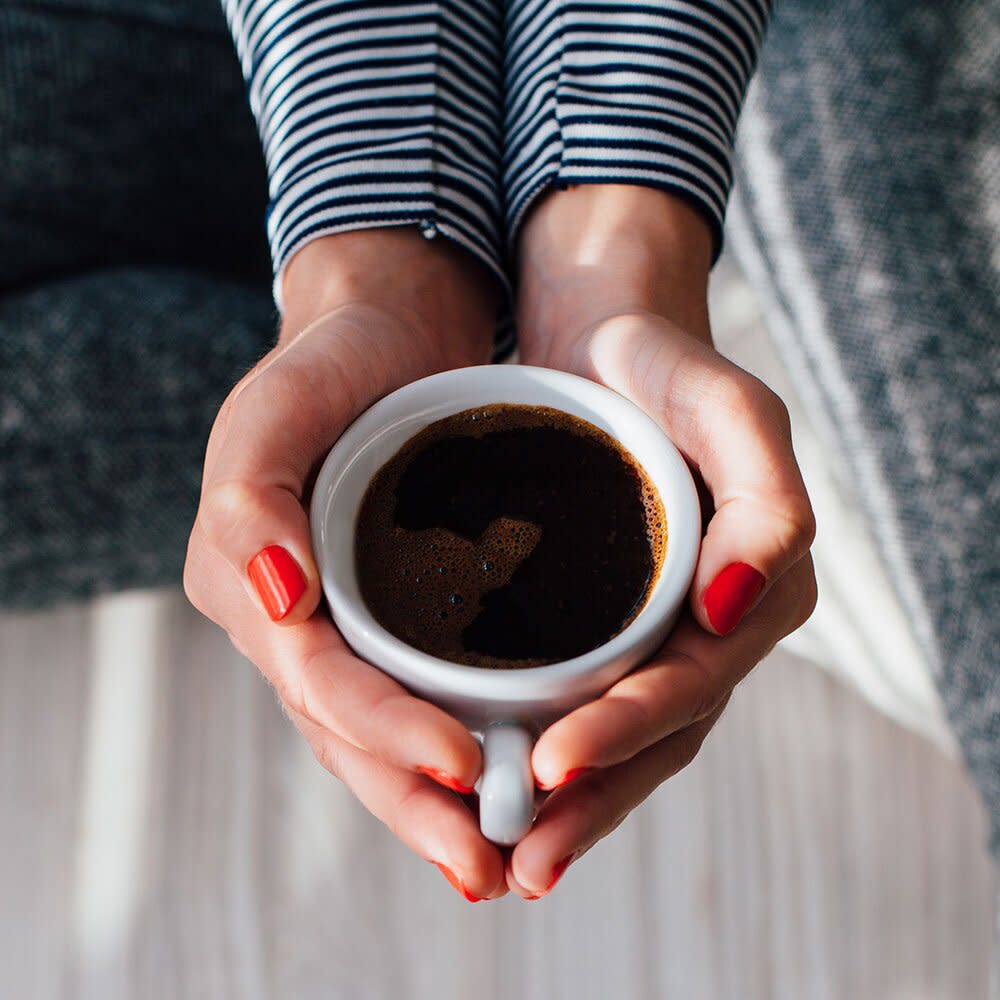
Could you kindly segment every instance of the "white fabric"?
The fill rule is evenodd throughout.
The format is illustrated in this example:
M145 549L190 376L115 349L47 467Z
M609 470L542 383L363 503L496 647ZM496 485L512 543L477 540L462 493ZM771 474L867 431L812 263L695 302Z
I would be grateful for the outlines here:
M884 562L867 527L838 456L824 447L765 329L757 302L729 259L723 259L714 275L712 313L719 349L770 386L785 402L791 414L795 449L817 517L817 537L813 549L820 595L816 612L804 627L784 642L787 648L857 688L878 710L929 739L950 756L957 756L958 750L917 638L890 584Z

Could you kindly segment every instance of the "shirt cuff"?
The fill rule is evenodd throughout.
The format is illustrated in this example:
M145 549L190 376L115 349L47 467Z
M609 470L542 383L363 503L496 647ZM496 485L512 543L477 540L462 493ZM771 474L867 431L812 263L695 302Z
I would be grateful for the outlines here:
M585 4L513 0L508 17L504 175L508 240L514 248L522 221L539 195L549 187L588 183L633 184L657 188L683 198L701 212L712 228L715 258L720 253L725 209L732 183L731 160L736 123L772 6L763 0L673 0L669 3L640 5L612 0Z
M276 302L281 309L281 278L292 255L311 240L336 233L375 227L417 225L429 238L441 234L469 250L496 276L509 300L510 291L503 265L499 170L501 133L500 16L491 0L378 3L360 0L315 0L295 3L270 0L222 0L248 85L250 103L260 133L271 186L267 226L274 267Z

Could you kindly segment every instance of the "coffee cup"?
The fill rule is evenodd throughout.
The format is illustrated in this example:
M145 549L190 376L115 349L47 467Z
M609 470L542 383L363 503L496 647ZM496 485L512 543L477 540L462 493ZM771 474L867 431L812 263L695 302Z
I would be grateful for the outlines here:
M558 718L594 699L646 659L662 644L682 609L694 572L700 544L701 523L697 491L684 459L655 422L629 400L595 382L562 372L522 365L492 365L446 371L412 383L378 401L347 428L323 463L309 504L313 546L330 612L343 637L359 656L396 679L413 694L432 702L462 722L482 743L484 771L475 789L480 797L480 827L486 838L500 845L514 845L528 833L534 818L534 783L529 757L538 734ZM373 616L361 596L355 562L355 529L360 508L372 478L412 437L432 423L465 410L499 404L551 407L590 422L620 443L640 465L660 496L666 516L668 537L665 555L640 612L625 628L602 645L570 660L522 669L492 669L448 662L411 647L385 629Z

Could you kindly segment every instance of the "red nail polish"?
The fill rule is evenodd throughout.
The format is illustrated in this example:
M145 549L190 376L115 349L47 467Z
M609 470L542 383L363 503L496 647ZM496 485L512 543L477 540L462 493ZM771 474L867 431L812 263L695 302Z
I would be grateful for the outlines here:
M588 766L570 769L556 784L549 786L539 785L545 791L553 791L564 786L576 778L594 769Z
M436 867L439 869L448 881L468 902L475 903L483 900L482 899L470 893L465 887L462 881L448 868L443 864L435 862Z
M470 795L474 790L473 786L467 786L462 784L456 779L442 770L423 767L416 767L417 771L429 777L436 782L461 795Z
M722 569L704 591L703 602L708 619L715 630L722 636L733 631L760 592L765 582L763 575L746 563L733 563Z
M589 766L587 766L569 769L556 787L562 787L580 776L593 770L593 768Z
M554 887L562 876L572 861L575 855L571 854L560 861L553 867L551 880L545 891L550 892Z
M306 590L306 580L300 568L290 554L282 546L272 545L261 550L250 562L247 567L248 577L262 601L269 616L274 621L279 621L287 615Z

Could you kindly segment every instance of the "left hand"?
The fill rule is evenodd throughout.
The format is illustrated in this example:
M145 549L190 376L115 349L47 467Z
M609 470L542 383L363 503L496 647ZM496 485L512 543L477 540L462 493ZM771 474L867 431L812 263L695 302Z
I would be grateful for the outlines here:
M526 899L549 892L568 865L615 828L654 788L692 761L736 685L775 644L809 618L816 600L816 584L808 551L815 530L812 512L792 449L788 415L783 403L763 384L713 350L708 320L707 282L712 247L708 224L683 201L653 189L595 184L550 193L531 214L521 235L518 323L522 361L575 372L605 384L633 400L659 423L685 456L709 497L707 527L686 614L651 661L613 686L605 695L556 722L540 737L531 759L538 786L552 790L528 836L516 847L507 863L507 885Z

